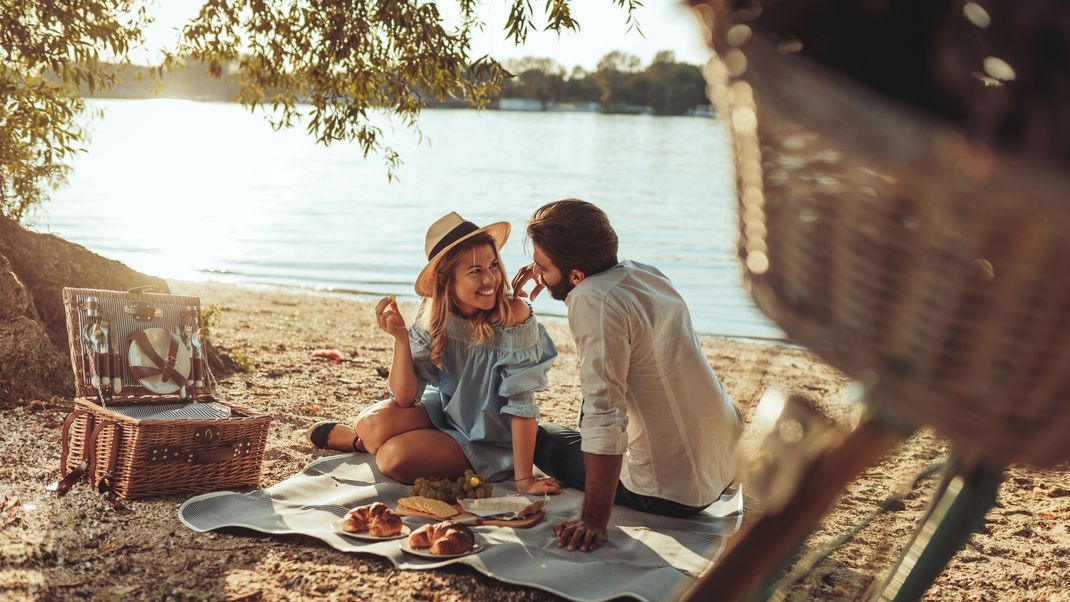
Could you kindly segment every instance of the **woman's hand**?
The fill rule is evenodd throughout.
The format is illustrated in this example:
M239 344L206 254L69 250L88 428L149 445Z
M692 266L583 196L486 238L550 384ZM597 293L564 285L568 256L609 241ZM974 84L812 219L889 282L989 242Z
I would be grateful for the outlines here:
M516 484L518 492L523 494L536 495L550 494L552 495L560 493L560 487L555 478L551 477L540 479L535 479L529 476L529 478L517 480Z
M526 297L533 301L544 288L543 284L534 271L534 262L519 269L512 281L511 286L514 292L514 297L518 298L522 298ZM535 286L530 293L524 292L523 287L530 281L535 282Z
M382 299L377 305L375 309L378 327L385 332L397 339L408 338L408 330L404 318L399 310L394 297L390 296Z

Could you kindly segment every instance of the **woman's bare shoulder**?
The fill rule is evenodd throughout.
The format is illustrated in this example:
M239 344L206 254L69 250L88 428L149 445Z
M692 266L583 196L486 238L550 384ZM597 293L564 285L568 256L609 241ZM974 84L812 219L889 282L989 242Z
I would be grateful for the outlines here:
M509 327L525 322L531 315L531 308L526 301L512 297L509 301L511 312L511 318L509 322L506 326Z

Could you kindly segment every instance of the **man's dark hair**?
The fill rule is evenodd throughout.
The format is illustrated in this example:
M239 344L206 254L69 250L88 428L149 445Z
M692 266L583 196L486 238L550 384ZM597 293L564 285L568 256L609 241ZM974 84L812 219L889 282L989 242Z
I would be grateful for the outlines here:
M618 238L605 213L593 204L576 199L565 199L549 203L536 210L527 227L527 235L565 275L571 270L575 269L589 276L602 272L617 264Z

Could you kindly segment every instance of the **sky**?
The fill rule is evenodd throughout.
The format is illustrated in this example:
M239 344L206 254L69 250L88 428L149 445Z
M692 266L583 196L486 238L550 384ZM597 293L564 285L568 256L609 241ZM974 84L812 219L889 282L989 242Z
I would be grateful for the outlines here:
M473 57L489 54L502 61L526 56L549 57L568 69L577 65L592 71L602 56L613 50L622 50L639 57L645 66L659 50L673 50L678 60L694 64L704 64L709 57L697 24L689 9L676 0L649 0L635 13L643 35L636 30L628 31L626 12L609 0L574 0L570 2L574 19L580 23L581 30L577 33L569 32L559 36L552 33L537 32L530 34L524 46L516 47L506 38L503 27L509 11L510 0L483 0L479 10L487 26L473 42ZM157 0L149 10L156 22L145 31L147 47L153 52L163 47L170 47L182 25L197 12L202 0ZM455 3L444 0L439 2L441 12L448 21L457 12ZM537 13L544 5L543 0L533 0ZM537 18L536 23L542 27L544 21Z

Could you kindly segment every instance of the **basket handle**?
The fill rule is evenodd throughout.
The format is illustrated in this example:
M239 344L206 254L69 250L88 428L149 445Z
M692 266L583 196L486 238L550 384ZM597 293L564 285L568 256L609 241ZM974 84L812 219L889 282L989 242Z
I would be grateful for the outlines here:
M70 448L70 430L76 420L81 416L86 416L86 430L82 452L82 462L58 481L48 485L45 489L54 492L62 498L86 473L90 464L90 457L94 441L90 435L93 431L94 415L89 412L77 409L68 415L63 424L61 434L61 454L60 471L62 475L67 469L67 464Z
M91 482L97 486L98 490L102 493L111 489L123 430L117 422L111 421L103 421L93 429L92 435L87 442L90 451L89 458L89 473ZM107 461L107 471L103 477L98 480L96 475L100 458L96 452L96 444L101 432L110 425L114 430Z
M155 285L142 285L144 286L139 286L128 289L126 293L133 294L142 294L156 291L158 287Z

